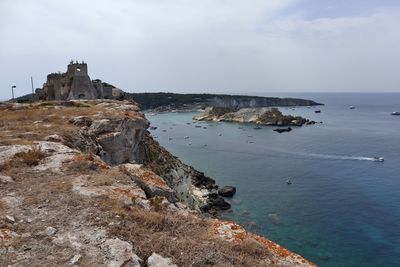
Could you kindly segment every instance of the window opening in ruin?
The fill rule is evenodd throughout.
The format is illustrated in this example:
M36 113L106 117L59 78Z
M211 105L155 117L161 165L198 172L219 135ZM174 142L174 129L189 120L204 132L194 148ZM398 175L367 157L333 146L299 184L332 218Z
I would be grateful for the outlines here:
M78 67L76 70L79 72L82 70Z

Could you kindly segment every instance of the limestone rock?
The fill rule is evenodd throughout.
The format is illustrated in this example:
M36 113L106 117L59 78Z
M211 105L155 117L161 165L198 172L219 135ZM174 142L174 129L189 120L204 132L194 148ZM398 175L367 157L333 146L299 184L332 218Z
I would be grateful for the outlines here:
M162 178L153 172L149 170L144 169L141 165L137 164L125 164L124 166L127 171L130 175L133 180L144 190L149 198L157 196L163 197L167 198L169 202L177 202L177 198L174 191L170 188Z
M165 258L160 255L153 252L151 256L147 259L147 266L150 267L177 267L177 265L171 263L171 261L169 258Z
M134 162L140 157L138 156L139 150L139 143L141 142L143 133L148 128L148 121L142 118L125 118L121 119L107 119L95 120L90 127L88 133L96 136L97 141L101 146L104 153L100 155L103 160L108 163L113 165L130 162Z
M16 222L15 218L9 215L6 215L5 217L7 221L11 223L15 223Z
M59 171L63 163L72 159L72 158L79 152L66 146L62 144L54 142L47 142L41 141L36 144L48 155L43 161L43 163L35 167L35 170L51 170L56 172Z
M110 257L107 264L108 267L122 267L120 266L129 267L140 267L141 259L137 255L133 253L131 244L125 241L116 238L114 239L109 239L104 242L103 247L109 251Z
M70 263L71 267L72 266L78 263L82 256L83 255L78 254L76 255L75 255L71 258Z
M10 183L14 181L10 176L0 175L0 182L5 183Z
M0 199L1 203L2 203L6 204L4 205L12 209L16 208L22 204L23 200L23 198L18 196L10 195L8 195L1 198Z
M47 227L45 230L45 234L49 236L53 236L57 231L54 227Z
M69 122L75 125L80 127L84 127L85 126L90 127L92 123L92 119L88 117L84 116L77 116L79 117L72 118Z

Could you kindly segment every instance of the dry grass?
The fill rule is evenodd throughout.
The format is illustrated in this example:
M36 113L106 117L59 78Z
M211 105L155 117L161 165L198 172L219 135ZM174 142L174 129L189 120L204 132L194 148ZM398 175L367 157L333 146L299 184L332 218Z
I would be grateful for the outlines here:
M87 186L109 186L115 183L122 184L128 184L132 181L131 180L128 176L120 171L118 167L116 167L106 170L101 170L97 172L92 174L88 180Z
M164 208L163 202L163 198L158 196L156 196L150 199L150 204L153 210L156 211L160 211L164 210L165 206Z
M47 157L47 155L41 148L36 145L32 145L30 149L27 151L20 152L15 154L10 160L0 165L0 171L5 171L10 169L19 168L26 166L33 167L33 166L37 166L43 159Z
M20 161L20 162L29 166L37 166L41 160L48 156L47 155L44 151L42 151L40 147L36 146L32 146L29 150L25 152L21 152L17 153L14 155L14 159Z
M115 212L110 217L119 216L118 225L114 225L109 231L110 236L116 236L121 239L130 241L135 249L135 253L144 260L154 252L158 253L165 257L170 257L176 265L184 267L187 266L199 267L208 266L249 266L253 267L258 266L272 266L265 263L271 258L270 252L263 247L260 243L252 239L245 239L241 242L231 242L225 241L215 236L212 231L211 221L201 218L184 217L176 214L172 214L165 210L155 211L156 210L147 211L137 208L128 208L121 203L108 199L104 199L100 207L107 207ZM109 222L106 218L102 223L105 225Z

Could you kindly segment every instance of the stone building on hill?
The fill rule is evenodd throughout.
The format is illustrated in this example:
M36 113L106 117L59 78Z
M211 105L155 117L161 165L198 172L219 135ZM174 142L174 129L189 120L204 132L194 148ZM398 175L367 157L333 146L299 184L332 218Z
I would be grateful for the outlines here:
M122 90L115 87L98 79L92 81L89 76L87 64L82 61L81 63L71 61L67 67L67 72L63 73L52 73L47 76L47 80L41 88L36 89L35 94L35 99L40 100L61 100L84 99L110 99L117 98L122 94Z

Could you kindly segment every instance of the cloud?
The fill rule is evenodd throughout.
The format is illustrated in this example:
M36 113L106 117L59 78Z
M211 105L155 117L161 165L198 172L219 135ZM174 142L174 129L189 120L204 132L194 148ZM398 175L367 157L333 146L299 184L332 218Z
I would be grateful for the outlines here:
M366 15L336 16L307 16L301 0L247 1L210 0L196 1L177 0L163 1L150 0L142 1L60 1L40 0L36 1L4 0L0 3L0 56L2 60L0 70L4 75L0 79L0 98L7 97L9 84L16 83L20 94L30 92L29 76L33 75L38 86L45 81L45 74L54 71L64 71L69 59L87 60L92 78L99 78L115 84L127 90L166 90L182 92L213 91L226 92L265 91L330 91L335 90L370 91L382 89L395 91L399 89L400 79L395 71L399 69L399 47L400 35L396 27L400 24L400 12L397 8L372 10Z

